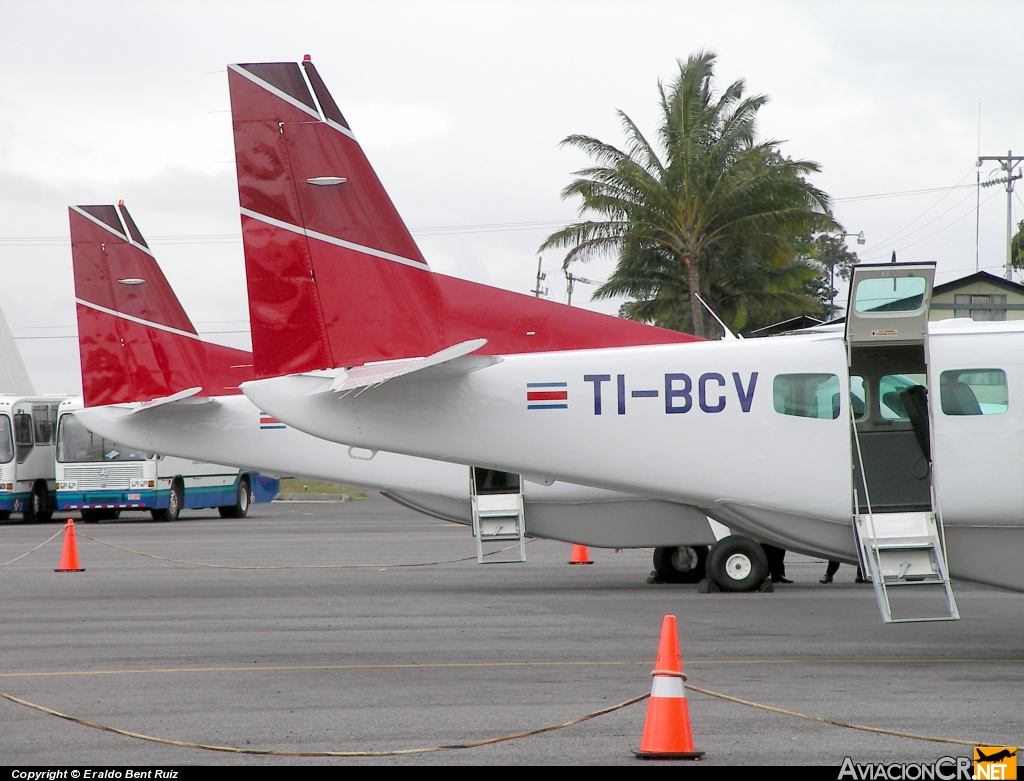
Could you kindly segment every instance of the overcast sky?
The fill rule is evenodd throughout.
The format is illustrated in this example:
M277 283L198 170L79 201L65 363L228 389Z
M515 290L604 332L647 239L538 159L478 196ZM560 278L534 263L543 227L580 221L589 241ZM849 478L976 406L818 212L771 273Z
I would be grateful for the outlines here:
M558 143L570 133L587 133L617 145L623 139L614 111L621 108L652 135L656 123L656 82L677 73L676 59L705 48L717 53L719 85L745 78L748 91L772 97L760 118L761 136L782 140L784 153L822 165L814 181L835 199L836 215L849 232L866 232L863 260L936 260L940 282L975 271L975 160L980 146L983 155L1024 152L1024 71L1021 64L1023 3L601 2L570 3L346 2L0 2L0 302L40 392L80 392L67 213L68 204L125 201L198 329L212 339L248 349L247 313L225 64L299 59L309 52L434 270L527 293L533 286L541 240L577 214L558 194L586 159ZM1006 196L1002 186L980 190L980 266L999 275L1004 261ZM544 255L552 299L565 300L560 255ZM610 261L578 268L576 274L603 281L613 267ZM614 313L618 303L587 304L588 287L579 285L573 301ZM1015 222L1024 217L1023 186L1015 196Z

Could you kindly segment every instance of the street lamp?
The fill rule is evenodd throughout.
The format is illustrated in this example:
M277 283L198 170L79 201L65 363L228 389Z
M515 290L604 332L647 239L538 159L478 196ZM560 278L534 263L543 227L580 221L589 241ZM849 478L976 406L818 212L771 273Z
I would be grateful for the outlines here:
M830 248L830 295L829 318L830 322L834 317L834 297L835 293L834 286L835 256L836 243L841 240L845 240L847 237L856 236L858 245L864 245L866 241L864 231L857 233L846 233L836 234L831 237Z

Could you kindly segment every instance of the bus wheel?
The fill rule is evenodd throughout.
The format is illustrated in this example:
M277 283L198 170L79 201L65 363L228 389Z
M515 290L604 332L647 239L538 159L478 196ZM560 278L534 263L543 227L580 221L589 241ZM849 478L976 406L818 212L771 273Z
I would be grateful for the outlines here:
M184 497L184 491L180 480L176 478L172 483L168 499L168 505L167 509L152 510L151 513L154 520L163 521L173 521L177 520L183 505Z
M239 481L236 492L236 501L234 505L218 507L218 512L222 518L245 518L251 503L251 493L248 478L243 476Z
M96 523L101 520L102 510L86 509L82 509L80 512L82 521L86 523Z
M769 575L767 557L761 545L750 538L739 535L731 535L720 540L711 548L706 565L708 575L723 591L730 592L755 591Z
M31 494L28 507L24 514L25 521L32 523L48 522L52 518L53 512L48 509L49 503L48 491L45 483L40 481L34 485Z
M705 563L708 552L707 546L681 546L677 547L660 547L655 549L653 559L655 570L664 583L697 583L705 577Z
M10 516L10 511L4 510L0 510L0 521L4 521L9 520Z

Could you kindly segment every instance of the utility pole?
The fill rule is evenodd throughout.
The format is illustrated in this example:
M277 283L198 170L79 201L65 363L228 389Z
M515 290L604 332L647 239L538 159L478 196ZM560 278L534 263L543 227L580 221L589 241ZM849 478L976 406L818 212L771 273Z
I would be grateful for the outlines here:
M836 261L835 256L836 244L847 237L856 236L858 245L864 245L866 240L864 232L862 231L856 234L850 233L835 234L831 237L830 246L830 292L829 315L829 320L834 319L834 298L835 292L834 285L835 267Z
M537 271L535 289L530 291L532 293L538 298L542 296L547 297L549 290L547 287L541 287L541 283L546 280L546 273L542 272L542 255L538 260L538 267Z
M1010 149L1006 156L979 156L977 165L980 167L983 161L994 161L999 163L1002 169L1006 172L1005 176L990 180L981 184L982 188L1005 183L1007 195L1007 230L1005 280L1012 281L1012 256L1011 252L1012 236L1012 197L1015 181L1024 177L1024 171L1014 174L1014 168L1024 161L1024 156L1014 156Z
M599 282L576 276L567 271L565 271L567 295L567 302L570 307L575 283L579 282L584 284L597 285L602 284Z

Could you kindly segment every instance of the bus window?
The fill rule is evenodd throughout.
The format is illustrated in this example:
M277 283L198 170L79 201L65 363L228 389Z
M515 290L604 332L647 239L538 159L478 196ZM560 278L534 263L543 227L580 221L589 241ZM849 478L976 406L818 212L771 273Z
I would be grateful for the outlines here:
M51 418L50 405L34 405L32 408L32 415L34 426L34 440L36 445L48 445L53 444L53 440L54 432Z
M60 419L57 437L57 459L59 463L140 461L146 458L146 453L114 443L90 432L71 414L65 414Z
M836 419L839 415L839 405L835 400L839 392L839 378L832 374L788 374L775 376L773 383L773 400L775 411L785 415L823 419Z
M14 458L14 452L11 424L10 418L0 413L0 463L8 463Z
M983 369L981 370L956 370L943 372L940 377L940 392L942 412L947 415L993 415L1005 413L1008 408L1008 391L1006 373L997 369Z
M880 379L878 393L879 407L882 418L886 420L909 420L900 394L902 390L915 385L926 385L926 378L925 374L899 374L897 375L885 375Z
M19 412L14 414L14 434L17 459L18 463L23 463L31 452L34 446L33 423L31 414Z

